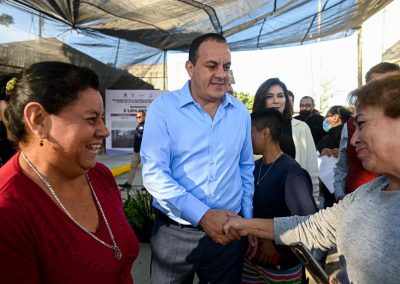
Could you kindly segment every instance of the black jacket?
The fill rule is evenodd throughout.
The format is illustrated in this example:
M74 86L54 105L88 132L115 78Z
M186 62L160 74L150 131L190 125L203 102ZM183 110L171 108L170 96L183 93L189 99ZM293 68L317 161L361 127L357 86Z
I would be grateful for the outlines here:
M141 144L143 135L144 127L144 123L141 123L140 125L139 123L134 132L134 142L133 149L134 147L134 152L139 153L140 151Z
M330 129L328 133L319 141L316 148L321 153L324 148L334 149L335 148L339 148L340 141L341 137L342 127L343 129L343 124L338 126L337 126Z
M308 117L304 117L300 115L293 118L306 122L306 123L309 127L315 144L316 146L321 139L324 135L325 137L326 133L323 129L323 126L322 126L324 119L325 118L316 112L314 114Z

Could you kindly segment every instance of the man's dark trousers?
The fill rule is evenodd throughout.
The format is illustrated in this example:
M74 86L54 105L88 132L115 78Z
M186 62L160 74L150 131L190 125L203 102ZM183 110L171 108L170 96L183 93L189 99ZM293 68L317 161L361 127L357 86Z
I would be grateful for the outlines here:
M216 243L199 228L168 223L161 221L157 217L152 231L151 244L152 255L151 260L151 279L153 284L164 284L169 283L192 284L195 272L201 283L230 284L240 283L244 257L244 239L232 242L227 245L221 245Z

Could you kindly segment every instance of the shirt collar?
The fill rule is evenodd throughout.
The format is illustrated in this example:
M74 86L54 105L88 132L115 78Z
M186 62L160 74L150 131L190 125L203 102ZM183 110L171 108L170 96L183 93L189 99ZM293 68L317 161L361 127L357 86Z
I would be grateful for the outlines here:
M179 89L179 107L182 107L190 103L194 103L193 97L191 96L190 89L190 81L189 79L180 91Z
M188 80L186 84L184 86L179 92L179 107L182 107L190 103L194 103L195 102L190 92L190 80ZM228 107L226 106L230 105L234 106L233 99L230 94L225 93L222 99L221 103L223 107Z

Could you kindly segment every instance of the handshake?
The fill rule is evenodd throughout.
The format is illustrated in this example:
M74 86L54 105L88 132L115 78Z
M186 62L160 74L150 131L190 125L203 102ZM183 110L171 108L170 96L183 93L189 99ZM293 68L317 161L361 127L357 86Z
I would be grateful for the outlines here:
M242 236L246 236L249 234L245 228L245 224L246 220L233 212L227 210L223 210L209 209L199 222L205 233L212 238L215 242L220 244L225 245L235 240L239 240Z

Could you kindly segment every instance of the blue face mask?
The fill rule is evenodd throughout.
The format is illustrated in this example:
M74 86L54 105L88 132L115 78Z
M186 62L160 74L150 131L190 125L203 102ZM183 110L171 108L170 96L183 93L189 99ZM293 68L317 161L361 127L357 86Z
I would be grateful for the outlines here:
M331 130L331 126L328 122L326 118L323 122L322 127L323 125L323 129L325 132L329 132L330 128Z

